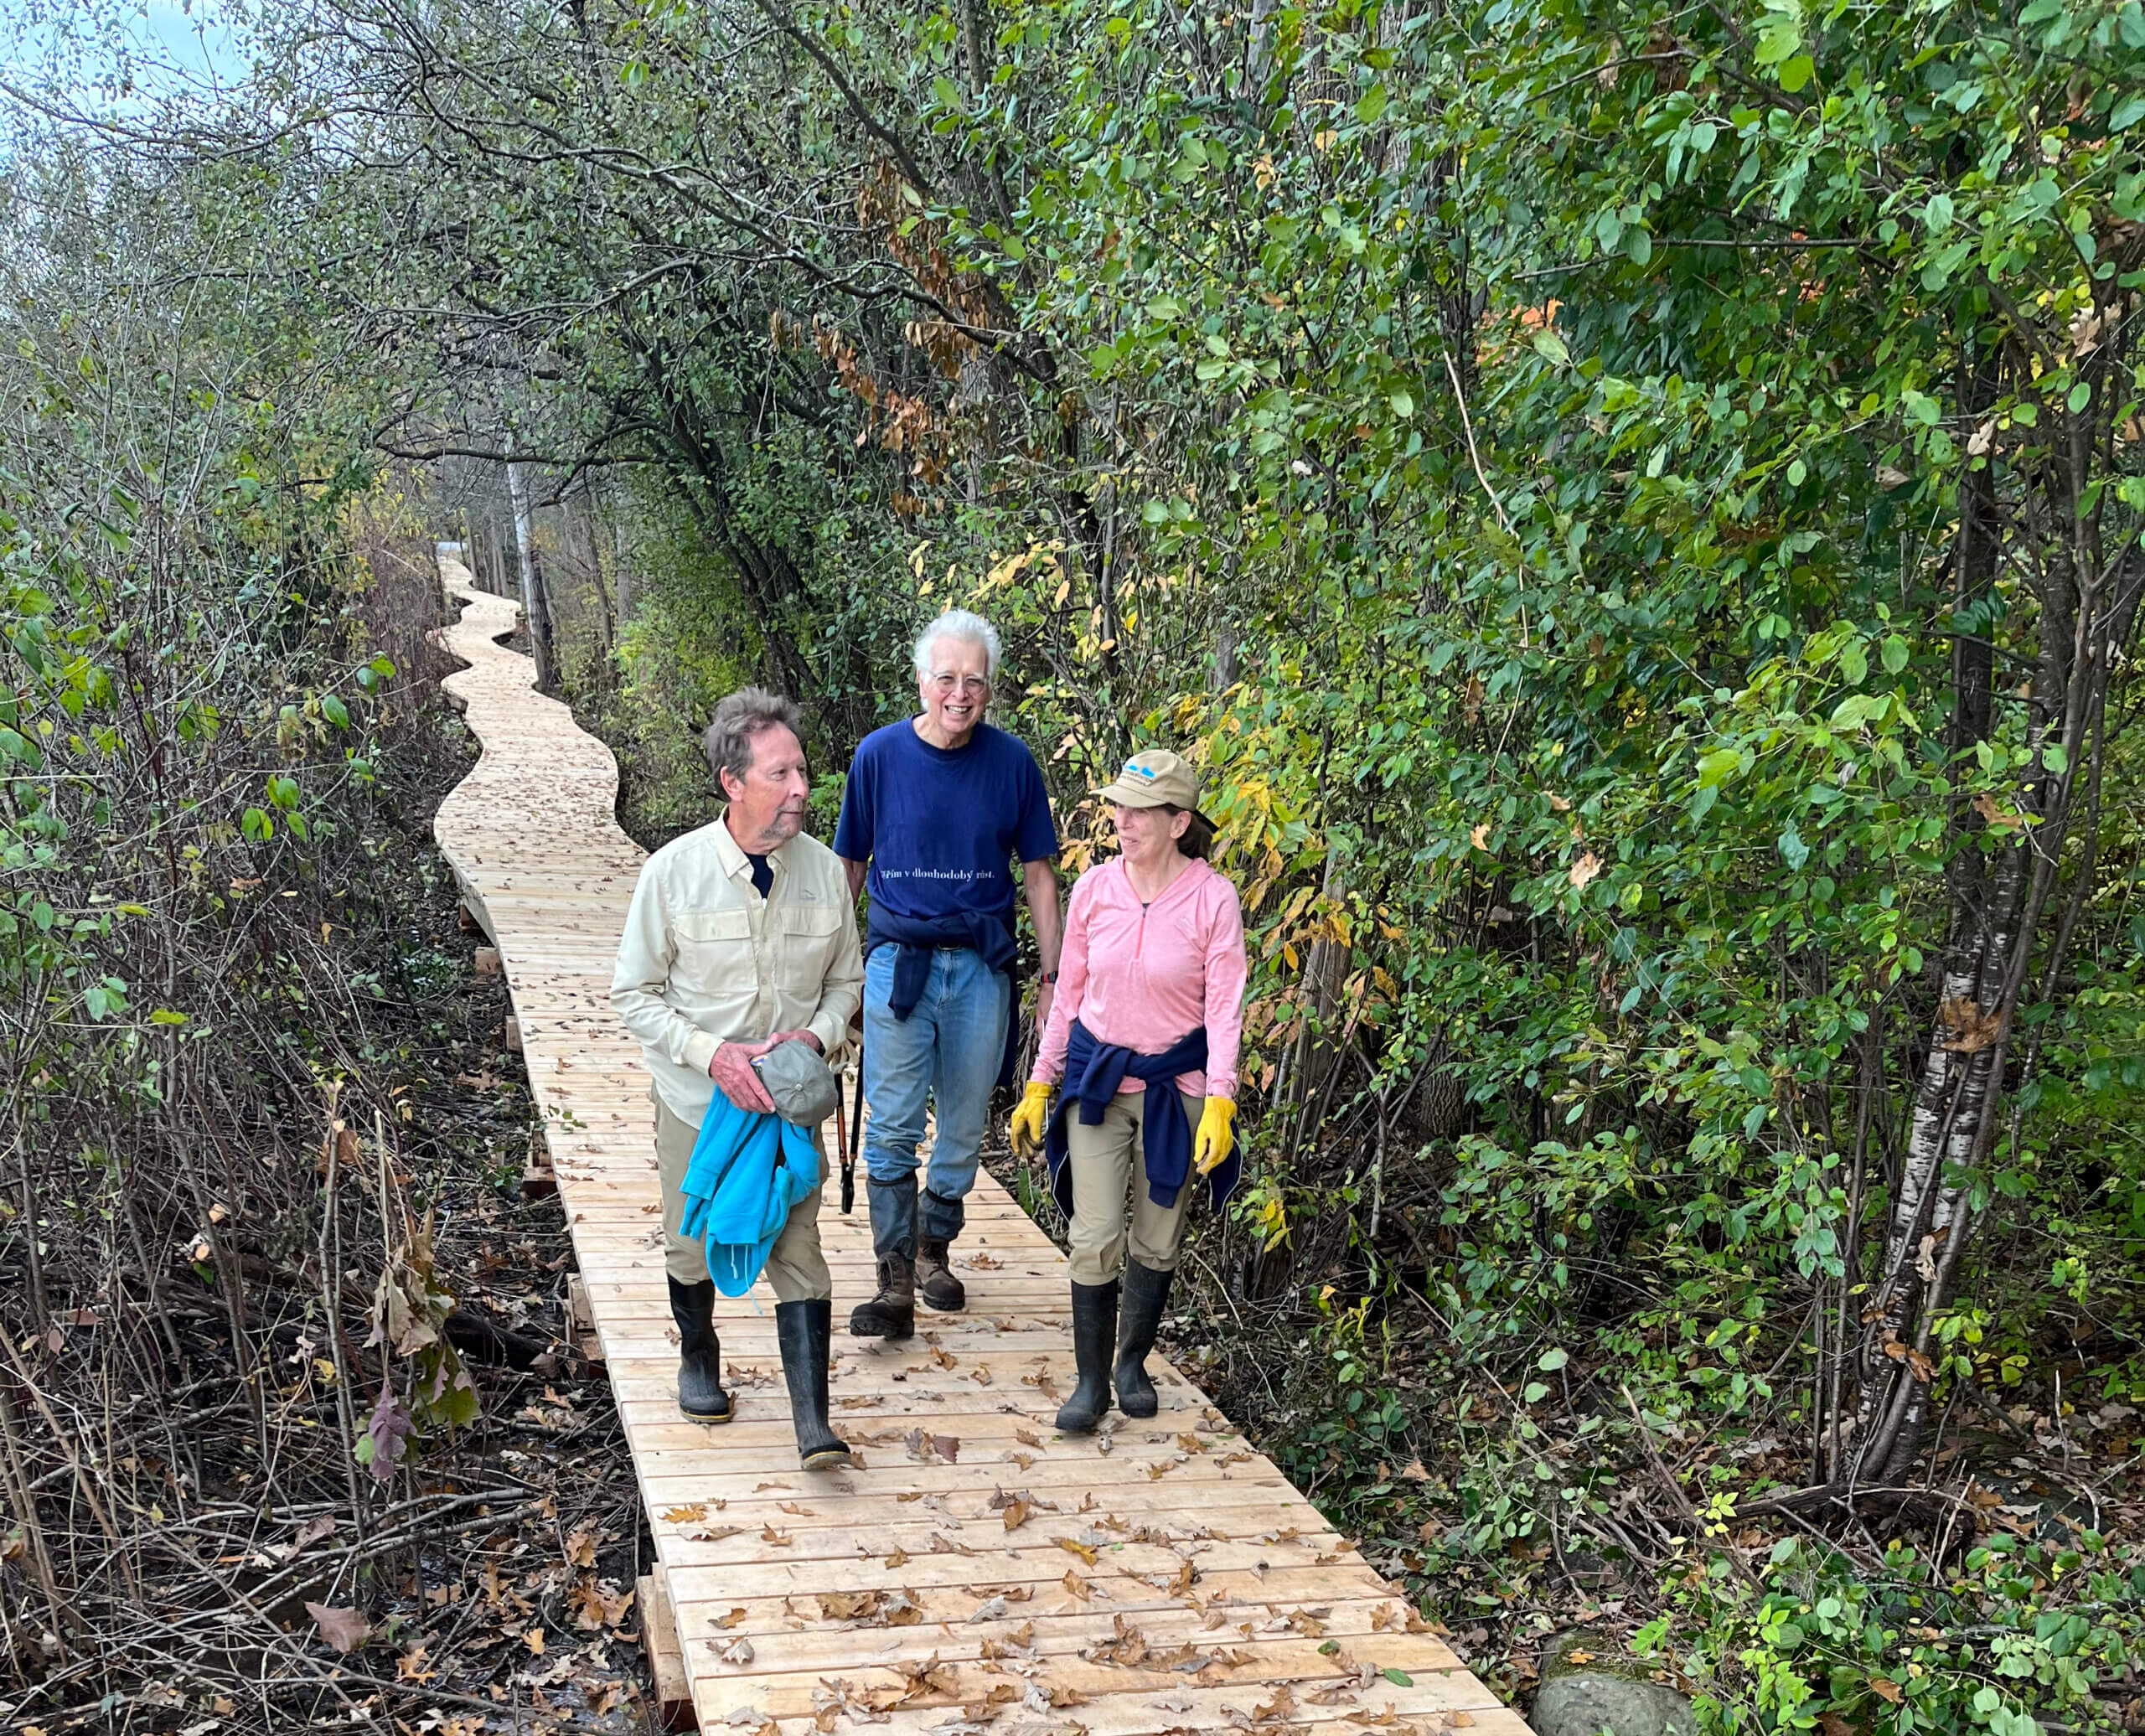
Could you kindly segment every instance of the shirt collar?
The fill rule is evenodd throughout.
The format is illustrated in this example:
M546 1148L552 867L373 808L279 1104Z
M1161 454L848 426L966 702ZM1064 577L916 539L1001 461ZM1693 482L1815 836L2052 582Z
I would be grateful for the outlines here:
M750 876L751 865L747 854L737 840L727 824L727 809L716 824L717 855L726 876L733 878ZM767 858L772 868L786 869L786 857L789 840L767 854Z

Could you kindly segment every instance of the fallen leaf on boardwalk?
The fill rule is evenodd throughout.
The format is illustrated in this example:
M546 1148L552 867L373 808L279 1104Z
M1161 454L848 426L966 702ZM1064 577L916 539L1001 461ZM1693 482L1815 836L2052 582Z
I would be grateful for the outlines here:
M1446 1714L1450 1724L1455 1728L1471 1728L1475 1723L1470 1712L1455 1709Z
M683 1541L709 1543L716 1542L742 1533L743 1527L737 1526L722 1526L719 1527L702 1527L685 1531L683 1534Z
M963 1263L973 1269L989 1270L1001 1269L1003 1263L985 1253L978 1253L969 1256Z
M934 1532L930 1537L930 1553L954 1554L972 1558L977 1551Z
M1016 1499L1006 1503L1001 1511L1005 1531L1010 1532L1016 1530L1030 1517L1030 1509L1026 1502Z
M770 1522L763 1524L762 1537L764 1541L775 1547L788 1547L793 1542L792 1537L774 1528Z
M869 1408L878 1401L870 1395L850 1395L835 1399L835 1407L840 1408L859 1409Z
M315 1622L322 1639L335 1651L346 1654L361 1648L370 1636L370 1626L357 1609L330 1607L308 1601L303 1605Z
M707 1516L707 1505L704 1502L695 1502L672 1507L663 1511L659 1516L665 1522L681 1525L705 1520Z
M1205 1450L1207 1444L1202 1442L1196 1434L1186 1433L1179 1433L1176 1438L1178 1446L1187 1454L1196 1454Z
M1068 1569L1061 1582L1064 1589L1077 1599L1083 1602L1090 1600L1090 1594L1085 1584L1078 1578L1073 1571Z
M757 1493L772 1490L788 1490L792 1485L776 1481L764 1481L755 1485L753 1492Z
M1172 1460L1149 1465L1146 1468L1146 1475L1150 1480L1158 1480L1182 1461Z
M1088 1565L1094 1565L1098 1558L1096 1548L1074 1539L1061 1537L1055 1540L1057 1546L1077 1556Z
M1238 1450L1221 1457L1217 1462L1218 1465L1224 1467L1237 1464L1249 1462L1253 1456L1249 1451Z
M919 1428L910 1431L904 1439L910 1456L928 1462L934 1456L950 1463L958 1460L960 1443L958 1437L938 1434L929 1434Z
M1306 1703L1325 1706L1330 1706L1344 1703L1357 1697L1361 1690L1351 1682L1332 1683L1305 1696Z
M1039 1462L1036 1455L1016 1452L1008 1455L1011 1462L1024 1471Z
M1016 1434L1017 1440L1026 1445L1040 1449L1043 1444L1041 1439L1034 1431L1026 1429L1016 1429Z
M1196 1577L1194 1568L1191 1561L1185 1561L1168 1588L1171 1594L1182 1597L1191 1590Z
M1098 1640L1079 1654L1085 1661L1132 1668L1150 1661L1150 1648L1144 1635L1119 1615L1113 1617L1114 1630L1112 1638ZM1159 1660L1155 1661L1155 1667L1168 1667Z
M867 1619L881 1613L886 1599L881 1592L871 1591L857 1593L828 1593L818 1594L821 1619L830 1620L850 1620Z
M884 1564L889 1570L897 1568L907 1563L911 1558L907 1552L897 1545L884 1559Z
M933 1359L942 1369L950 1369L956 1366L958 1360L954 1356L938 1346L934 1346L930 1348Z
M749 1707L738 1707L724 1718L725 1724L750 1729L756 1733L772 1732L777 1728L773 1720L763 1713Z
M813 1516L815 1511L795 1502L785 1501L778 1504L779 1511L798 1516Z
M981 1386L987 1386L992 1383L992 1375L989 1367L978 1366L969 1377L974 1382Z
M754 1649L748 1639L741 1636L717 1651L717 1661L721 1663L741 1666L751 1664L755 1656Z
M1299 1609L1290 1613L1287 1624L1297 1632L1307 1637L1320 1638L1326 1632L1324 1622L1308 1611Z

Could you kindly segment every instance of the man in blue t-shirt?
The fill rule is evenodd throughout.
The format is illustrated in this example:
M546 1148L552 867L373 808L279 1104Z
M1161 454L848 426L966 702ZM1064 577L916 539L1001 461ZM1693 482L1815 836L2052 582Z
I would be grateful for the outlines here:
M864 1144L879 1290L851 1314L852 1335L900 1339L912 1335L916 1294L941 1311L964 1306L965 1289L950 1269L948 1248L964 1222L964 1198L974 1184L992 1089L1004 1072L1014 1032L1016 888L1010 865L1019 860L1043 972L1036 1016L1047 1020L1057 975L1062 927L1053 860L1059 846L1040 768L1022 742L984 721L1001 654L998 633L978 615L956 609L931 623L914 647L921 715L867 736L854 757L834 844L854 893L867 882L871 894L864 997L863 1090L871 1116ZM936 1110L936 1135L920 1201L916 1175L928 1103Z

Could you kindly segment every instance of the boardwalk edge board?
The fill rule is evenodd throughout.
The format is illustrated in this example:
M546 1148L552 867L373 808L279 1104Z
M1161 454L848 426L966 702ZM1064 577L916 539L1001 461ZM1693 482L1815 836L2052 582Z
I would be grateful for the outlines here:
M735 1423L700 1429L677 1415L649 1088L638 1045L608 1009L609 968L644 854L616 824L617 762L560 702L535 693L530 660L495 643L517 625L517 606L477 590L466 566L442 555L442 581L460 617L438 637L467 665L442 685L483 748L478 765L440 806L434 829L473 919L496 948L576 1259L575 1339L610 1371L658 1560L643 1591L674 1619L662 1670L669 1692L689 1692L700 1728L813 1736L874 1727L894 1736L1165 1736L1209 1729L1270 1736L1331 1728L1336 1736L1428 1736L1456 1728L1525 1736L1528 1730L1181 1373L1152 1358L1162 1413L1085 1439L1057 1436L1047 1418L1073 1380L1062 1256L990 1176L980 1174L956 1259L971 1292L967 1312L923 1318L917 1339L897 1347L836 1343L833 1418L865 1462L835 1477L799 1470L764 1286L716 1310L726 1366L737 1369ZM870 1228L828 1201L819 1220L841 1314L871 1288Z

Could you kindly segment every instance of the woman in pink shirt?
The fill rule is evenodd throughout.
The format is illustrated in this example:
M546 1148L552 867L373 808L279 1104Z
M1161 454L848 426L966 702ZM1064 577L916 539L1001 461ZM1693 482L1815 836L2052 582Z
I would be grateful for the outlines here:
M1010 1121L1016 1150L1047 1149L1053 1193L1071 1219L1071 1294L1078 1385L1056 1418L1061 1432L1092 1432L1109 1408L1113 1372L1119 1408L1130 1418L1155 1416L1159 1399L1145 1368L1179 1257L1194 1175L1207 1178L1215 1209L1226 1201L1238 1178L1232 1121L1248 964L1237 891L1205 860L1215 828L1197 809L1198 778L1178 754L1153 750L1134 756L1101 795L1112 803L1122 855L1083 874L1071 895L1057 995L1029 1085Z

